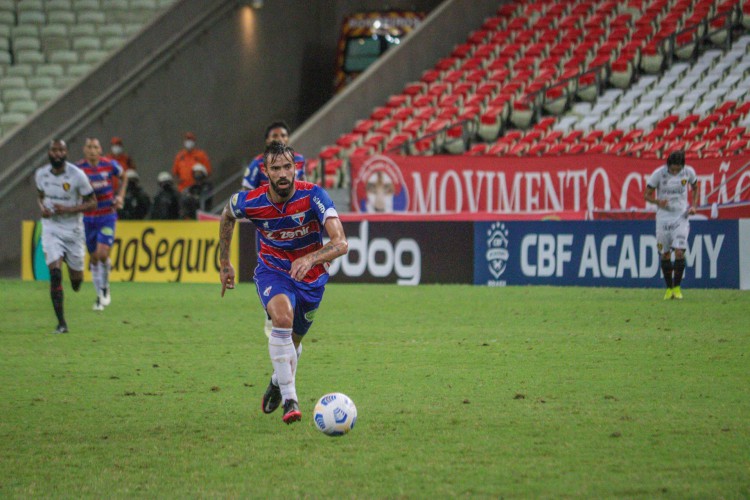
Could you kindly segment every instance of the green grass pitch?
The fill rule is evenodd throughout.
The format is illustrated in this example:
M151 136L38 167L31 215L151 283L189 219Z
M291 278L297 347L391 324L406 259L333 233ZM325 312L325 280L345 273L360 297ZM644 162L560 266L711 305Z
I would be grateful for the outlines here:
M114 283L112 304L102 314L91 311L94 295L90 282L76 295L65 282L66 313L71 333L51 336L55 324L47 282L0 281L0 342L0 498L152 498L223 497L242 498L308 497L313 498L749 498L750 490L750 292L684 289L685 300L663 302L661 289L350 285L330 284L305 344L296 377L303 421L285 426L279 413L262 415L259 402L271 373L260 305L252 284L241 284L221 300L219 285ZM311 414L316 398L332 390L347 393L358 406L358 423L349 435L331 439L314 429Z

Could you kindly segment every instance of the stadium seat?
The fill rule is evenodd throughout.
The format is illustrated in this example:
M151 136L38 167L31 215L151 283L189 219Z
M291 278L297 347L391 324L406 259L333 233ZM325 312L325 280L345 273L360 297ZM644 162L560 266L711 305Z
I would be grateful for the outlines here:
M523 99L516 100L511 107L510 120L516 128L525 129L531 125L535 112L533 103L524 101Z
M452 154L463 154L466 150L467 143L464 132L464 128L460 125L457 125L450 128L446 131L443 145L446 151Z
M490 107L482 113L479 119L479 123L477 133L482 140L488 143L492 142L497 138L505 123L505 119L504 117L507 113L507 104L503 107Z

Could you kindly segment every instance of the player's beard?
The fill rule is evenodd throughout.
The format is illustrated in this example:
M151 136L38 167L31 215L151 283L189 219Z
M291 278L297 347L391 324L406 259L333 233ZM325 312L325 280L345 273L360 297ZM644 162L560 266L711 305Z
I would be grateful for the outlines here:
M288 198L291 194L295 182L284 179L289 183L282 186L279 186L278 182L280 182L282 179L281 179L275 183L269 179L269 183L270 183L273 190L279 197L284 199Z
M60 158L54 157L52 155L48 155L50 163L54 169L59 169L64 166L67 159L66 155Z

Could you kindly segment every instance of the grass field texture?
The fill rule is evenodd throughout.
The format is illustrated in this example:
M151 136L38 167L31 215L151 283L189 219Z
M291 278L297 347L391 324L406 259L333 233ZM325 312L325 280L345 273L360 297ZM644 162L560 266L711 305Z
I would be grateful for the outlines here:
M296 379L304 420L287 427L278 413L263 415L259 403L271 372L261 310L253 285L243 283L220 300L220 285L114 283L112 304L102 314L91 311L94 295L90 282L76 295L65 282L66 313L71 333L51 336L55 323L47 282L0 281L0 415L0 497L167 498L203 497L422 498L476 497L511 498L750 498L750 292L684 289L685 300L664 302L656 289L436 286L330 285L305 343ZM328 438L314 429L311 414L316 398L331 391L346 392L357 404L359 417L353 432L341 438Z

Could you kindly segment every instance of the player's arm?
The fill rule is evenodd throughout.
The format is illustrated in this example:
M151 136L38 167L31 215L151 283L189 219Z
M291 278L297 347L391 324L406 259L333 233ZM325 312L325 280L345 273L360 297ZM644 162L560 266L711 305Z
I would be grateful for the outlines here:
M54 207L54 211L59 214L62 213L79 213L83 212L92 211L97 208L97 200L94 192L89 193L89 194L82 196L82 202L74 206L67 206L55 204Z
M228 203L223 210L220 221L219 240L220 279L222 284L221 296L223 297L226 289L234 289L235 283L235 271L230 261L230 248L236 220Z
M121 209L124 205L124 201L128 183L128 177L125 173L125 170L121 167L119 176L120 182L120 188L115 200L115 209Z
M38 196L37 201L41 211L42 218L48 218L52 216L55 212L44 204L45 195L44 191L38 189Z
M342 223L338 217L327 217L325 224L325 228L330 240L324 246L317 250L293 261L290 272L292 278L299 281L303 279L310 269L316 265L332 261L334 259L347 253L348 249L348 243L345 236Z
M656 198L656 191L654 187L647 185L644 195L644 198L646 202L655 204L662 208L666 207L667 203L668 203L666 199L661 200Z
M692 203L687 212L692 215L696 213L696 207L698 206L699 196L699 181L695 180L697 181L691 185L692 195Z

